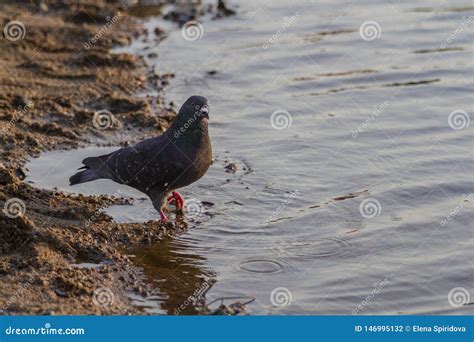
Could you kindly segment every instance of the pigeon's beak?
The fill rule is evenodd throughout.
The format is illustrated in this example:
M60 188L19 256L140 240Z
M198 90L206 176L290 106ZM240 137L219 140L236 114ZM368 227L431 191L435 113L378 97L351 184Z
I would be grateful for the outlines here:
M203 105L200 110L200 115L207 119L209 119L209 107L207 105Z

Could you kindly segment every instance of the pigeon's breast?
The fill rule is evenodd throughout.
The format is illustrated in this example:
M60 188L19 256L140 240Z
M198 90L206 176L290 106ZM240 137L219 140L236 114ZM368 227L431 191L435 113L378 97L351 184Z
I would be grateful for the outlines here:
M187 149L187 158L181 161L185 161L185 168L179 178L174 182L176 189L186 186L200 179L207 171L212 163L212 152L209 140L204 139L204 140L199 141L199 144L193 144L193 147Z

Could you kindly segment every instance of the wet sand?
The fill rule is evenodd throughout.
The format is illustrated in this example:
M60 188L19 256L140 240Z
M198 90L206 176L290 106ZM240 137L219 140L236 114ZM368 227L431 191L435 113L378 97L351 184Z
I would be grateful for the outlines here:
M111 1L43 1L39 7L28 1L19 1L14 4L0 4L0 21L4 24L17 20L24 25L24 32L12 32L10 37L3 36L0 42L0 125L1 130L0 205L3 210L0 215L0 309L3 314L135 314L143 312L131 304L130 295L153 295L153 289L145 282L140 269L134 267L123 251L152 243L187 228L183 225L150 222L143 224L121 224L113 222L110 217L100 213L100 209L114 203L123 203L126 199L117 197L72 195L57 191L35 189L24 181L26 172L24 165L28 158L36 157L42 152L55 149L71 149L91 145L117 145L142 139L164 131L176 113L176 108L163 102L161 95L162 87L169 75L157 75L147 68L141 58L127 54L109 52L112 47L125 45L143 32L143 27L129 13L140 12L137 8L130 9ZM170 12L175 14L169 19L179 22L185 18L195 18L199 13L199 4L186 4ZM98 110L113 114L106 127L97 118ZM138 97L138 93L151 88L158 96Z

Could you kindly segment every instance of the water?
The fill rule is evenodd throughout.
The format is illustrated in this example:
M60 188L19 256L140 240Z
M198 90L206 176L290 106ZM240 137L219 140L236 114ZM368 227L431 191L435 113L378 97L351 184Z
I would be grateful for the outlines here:
M473 290L472 169L472 125L448 118L452 112L456 119L472 116L472 47L474 7L471 2L437 2L428 6L421 1L403 4L393 1L371 3L288 1L260 3L240 2L237 16L219 20L203 19L203 38L188 42L174 26L151 17L145 22L150 32L158 25L171 31L167 39L157 46L152 33L126 49L142 55L158 52L158 58L145 58L160 73L174 72L176 76L167 92L168 99L180 105L192 94L204 95L210 100L210 128L214 153L218 160L203 179L183 190L187 199L211 202L185 234L133 253L137 262L163 295L150 298L136 298L136 303L151 312L173 314L184 302L188 303L180 313L196 313L188 299L206 282L207 300L231 296L256 297L248 307L250 314L457 314L473 312L472 304L456 307L456 303L472 303ZM135 205L108 212L121 222L159 217L146 199L135 201ZM60 186L55 172L44 179L45 168L32 168L43 159L60 160L60 152L51 152L28 165L37 186ZM366 21L375 21L380 27L380 38L363 40L358 28ZM58 166L69 174L90 151L69 152L74 160ZM90 191L113 194L119 187L108 188L96 182L85 186ZM237 164L236 174L225 173L226 159Z

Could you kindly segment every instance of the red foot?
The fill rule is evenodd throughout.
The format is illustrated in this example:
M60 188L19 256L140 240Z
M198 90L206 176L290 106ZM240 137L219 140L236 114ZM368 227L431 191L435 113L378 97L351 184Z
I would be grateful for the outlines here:
M168 221L168 217L164 214L163 210L161 210L160 213L161 220L164 222L167 222Z
M185 204L184 199L181 195L180 193L175 191L174 193L173 191L173 196L174 196L178 205L177 204L178 209L183 209Z
M184 208L184 200L180 193L176 191L173 191L171 196L168 197L168 202L175 201L176 208L179 210L185 209Z

